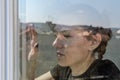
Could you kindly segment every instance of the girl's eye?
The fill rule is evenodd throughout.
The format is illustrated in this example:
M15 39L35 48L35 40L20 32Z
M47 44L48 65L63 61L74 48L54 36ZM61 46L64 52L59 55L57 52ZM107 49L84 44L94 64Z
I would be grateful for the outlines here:
M69 35L64 35L64 37L68 38L72 37Z

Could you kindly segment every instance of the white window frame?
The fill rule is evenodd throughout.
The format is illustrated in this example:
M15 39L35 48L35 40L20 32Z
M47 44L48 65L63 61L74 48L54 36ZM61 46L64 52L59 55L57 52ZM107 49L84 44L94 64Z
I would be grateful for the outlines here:
M19 38L18 33L19 29L18 24L19 23L18 20L18 0L0 0L0 80L20 80L19 69L19 60L18 62L19 58L18 60L19 56L18 57L19 50Z

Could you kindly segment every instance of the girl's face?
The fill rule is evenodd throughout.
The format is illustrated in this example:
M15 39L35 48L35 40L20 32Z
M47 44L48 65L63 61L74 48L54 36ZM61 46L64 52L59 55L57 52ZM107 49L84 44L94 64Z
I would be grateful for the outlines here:
M73 29L75 30L68 30L60 31L56 34L56 38L54 42L53 41L53 45L56 49L56 51L58 59L58 64L60 64L62 66L71 66L75 64L78 64L84 61L90 54L88 51L91 43L91 41L87 40L85 36L87 36L90 34L86 31L81 30L77 30Z

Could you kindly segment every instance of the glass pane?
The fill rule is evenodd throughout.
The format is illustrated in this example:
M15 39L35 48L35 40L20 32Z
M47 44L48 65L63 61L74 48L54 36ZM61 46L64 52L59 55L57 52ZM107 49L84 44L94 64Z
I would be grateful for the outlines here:
M52 30L51 32L49 25L49 22L43 23L45 22L41 22L27 21L27 20L29 13L27 12L29 8L28 7L32 4L29 4L29 1L21 0L19 0L19 13L20 29L20 52L19 57L20 55L20 68L21 80L33 80L32 78L34 75L35 73L35 77L37 77L42 74L46 72L51 69L55 65L57 60L56 59L55 49L52 47L52 43L55 38L56 37L52 34ZM35 33L34 37L36 38L39 46L37 47L39 48L38 51L38 56L34 57L37 58L32 62L28 60L28 56L30 55L31 48L31 44L32 38L34 33ZM30 32L27 30L31 27L35 29L34 30L33 34L31 33L32 31L31 29L31 32ZM33 25L35 26L30 26Z
M76 47L68 48L74 45L69 45L71 40L71 44L72 44L73 37L68 39L69 36L70 38L73 32L69 33L71 34L70 36L65 34L68 34L63 31L68 31L73 29L78 30L78 28L75 28L82 25L83 27L87 25L89 27L91 26L96 28L93 31L90 27L88 31L88 32L92 31L93 32L96 30L96 35L97 31L101 34L103 42L104 46L101 47L105 53L101 53L100 55L103 55L103 60L107 60L105 59L111 60L120 70L120 56L119 52L120 46L119 40L120 42L120 22L119 24L120 18L120 10L118 10L119 5L120 1L110 0L108 5L108 0L104 1L98 1L94 0L90 1L86 0L75 0L77 1L69 0L50 0L52 1L44 0L19 0L19 12L20 32L20 55L19 53L20 61L20 68L21 80L32 80L47 72L51 70L53 70L54 66L58 64L64 67L69 67L71 71L73 67L72 59L74 58L76 62L77 63L73 63L76 64L81 61L75 56L74 55L81 52L81 54L83 49L79 50ZM110 37L109 32L107 34L107 31L102 31L102 28L96 29L97 28L95 27L102 27L106 29L111 28L113 34L111 40L107 42L107 40L104 44L104 40L108 38L107 37L103 38L106 35ZM63 55L68 56L69 56L68 63L69 62L71 63L69 64L63 60L63 62L66 66L61 65L63 64L60 61L59 57ZM62 39L58 34L63 34L62 32L64 32L64 35L62 35ZM64 54L57 52L63 50ZM98 54L94 56L99 56L100 51L98 51ZM71 79L71 76L69 75L66 77ZM64 45L64 48L59 46ZM67 48L65 48L66 43L67 44ZM73 53L71 58L71 55L68 54ZM88 71L87 70L87 69L83 71L84 72ZM63 40L63 36L66 39L64 40ZM56 39L55 35L58 35ZM86 50L88 50L87 47L88 47L87 45ZM79 51L77 53L75 50ZM66 79L64 80L68 80L70 79ZM85 43L84 45L81 46L85 46ZM57 45L54 44L56 43ZM78 62L76 61L79 60ZM88 68L90 67L89 65ZM68 73L71 74L73 73Z

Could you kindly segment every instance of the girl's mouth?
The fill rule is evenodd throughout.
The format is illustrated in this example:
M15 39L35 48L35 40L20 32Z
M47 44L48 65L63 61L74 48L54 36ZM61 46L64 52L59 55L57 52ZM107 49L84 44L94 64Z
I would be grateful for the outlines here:
M58 50L57 52L57 56L65 56L63 53Z

